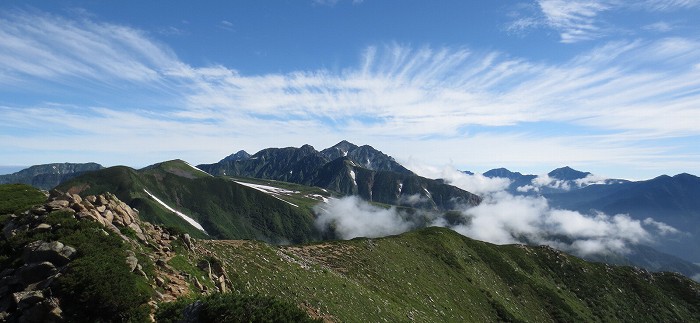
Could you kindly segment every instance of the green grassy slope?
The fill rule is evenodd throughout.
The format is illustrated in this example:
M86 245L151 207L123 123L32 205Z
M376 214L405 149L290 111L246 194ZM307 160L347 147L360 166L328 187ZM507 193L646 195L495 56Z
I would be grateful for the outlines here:
M42 192L31 186L24 184L7 184L3 185L0 185L0 208L0 215L16 213L46 200L46 196Z
M313 216L309 208L293 206L263 192L236 183L224 178L215 178L193 168L182 161L176 160L154 165L138 170L120 166L86 174L60 185L58 189L83 195L98 194L108 191L113 193L131 206L137 208L144 220L180 228L196 237L203 238L207 236L158 203L147 194L144 189L174 209L191 217L204 227L210 237L232 239L257 239L274 242L302 242L317 238L318 234L313 224Z
M305 304L339 320L352 322L369 321L496 321L561 322L584 321L700 321L700 285L682 276L668 273L650 273L629 267L617 267L587 262L546 247L498 246L469 239L447 229L428 228L396 236L378 239L359 239L297 246L275 247L264 243L245 241L203 241L203 246L228 264L227 269L235 288L243 292L275 295L299 303Z

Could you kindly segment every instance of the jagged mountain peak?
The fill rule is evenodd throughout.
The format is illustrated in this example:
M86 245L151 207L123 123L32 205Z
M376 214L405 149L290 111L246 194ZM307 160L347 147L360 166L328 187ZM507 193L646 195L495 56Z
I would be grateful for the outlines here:
M333 160L342 157L347 156L349 152L354 150L358 148L358 146L347 141L348 140L344 140L331 147L325 149L321 151L321 155L322 154L330 160Z
M359 166L368 169L378 171L390 171L405 174L413 174L412 172L401 165L392 157L385 154L369 145L358 146L347 141L343 140L332 147L322 150L321 154L330 160L334 160L341 157L347 157Z
M562 180L572 180L581 179L586 177L592 173L588 172L584 172L576 170L568 166L558 168L548 173L548 176Z
M244 150L239 150L239 151L224 158L219 162L232 161L245 160L251 157L249 153Z

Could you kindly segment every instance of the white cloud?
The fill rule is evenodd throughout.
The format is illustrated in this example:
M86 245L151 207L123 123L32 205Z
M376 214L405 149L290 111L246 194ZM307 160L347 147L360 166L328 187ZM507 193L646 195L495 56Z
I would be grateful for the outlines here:
M405 232L420 226L427 221L433 225L447 227L461 234L472 238L497 244L508 244L517 243L550 245L555 248L581 256L596 254L626 254L632 244L653 243L656 236L679 234L678 230L666 224L649 218L643 221L636 220L625 214L609 215L599 213L588 215L573 211L551 208L544 197L515 196L502 191L485 195L483 202L477 206L465 206L461 209L462 219L459 224L451 223L438 214L422 213L410 215L399 211L392 207L388 209L376 207L354 196L337 199L332 199L329 203L316 206L314 210L317 215L316 226L323 231L331 230L341 239L351 239L357 237L378 237Z
M394 208L384 209L370 204L355 196L350 196L336 199L332 199L327 203L318 205L314 209L317 215L315 222L318 228L323 231L331 229L339 237L343 239L351 239L357 237L379 237L406 232L415 226Z
M452 166L436 167L423 164L414 159L409 159L401 162L404 166L420 176L435 179L443 179L449 184L475 194L485 194L505 190L510 184L510 180L503 178L490 178L478 173L472 175L466 174L456 169Z
M667 11L687 9L696 7L700 7L700 1L696 0L647 0L645 1L641 1L637 4L633 3L629 5L635 6L635 5L639 6L640 5L647 10L652 11Z
M661 21L651 24L647 25L643 27L644 29L653 31L661 33L665 33L670 31L674 29L673 25L669 23Z
M110 149L118 155L117 147L130 147L121 157L120 163L165 152L191 154L176 156L198 162L208 162L231 153L211 138L237 138L239 147L254 151L269 146L312 144L329 146L342 139L372 143L399 157L431 150L430 163L442 163L450 158L479 165L514 163L529 165L539 163L579 164L614 163L627 166L664 167L685 159L684 165L697 165L698 156L669 154L673 148L656 140L700 135L695 120L699 120L700 70L695 67L700 56L700 44L692 39L672 38L649 42L616 42L591 50L561 64L535 63L496 52L479 52L464 48L412 48L396 44L366 48L360 63L340 71L318 70L258 75L243 75L229 67L218 65L196 67L181 62L171 50L138 30L122 26L21 11L1 16L0 33L4 41L0 45L1 67L0 83L29 101L36 92L49 97L34 104L2 107L2 128L15 129L21 124L38 130L27 137L16 131L2 131L0 149L8 163L31 163L36 154L19 152L20 145L38 150L60 146L66 142L79 142L95 149ZM540 134L536 130L515 127L543 122L579 128L567 135ZM69 95L82 105L72 106L67 102L47 103ZM119 135L116 144L101 145ZM319 132L332 134L320 139Z
M642 222L646 225L655 227L661 235L676 234L680 232L675 228L666 224L665 223L656 221L651 218L647 218Z
M504 192L489 194L481 204L475 207L466 208L462 211L468 223L450 227L460 233L473 238L498 244L523 243L546 244L561 250L584 256L592 254L627 253L630 245L653 242L654 235L648 229L655 229L663 234L676 233L672 227L652 220L642 221L632 219L628 215L620 214L612 216L600 213L593 215L585 215L578 212L553 208L549 206L546 199L541 197L514 196Z
M585 1L577 0L573 1L559 0L539 0L538 3L547 20L548 24L553 28L561 31L560 35L562 43L572 43L584 40L589 40L599 37L602 31L595 18L602 12L610 9L610 6L604 1Z
M583 187L591 185L598 185L605 184L608 179L607 177L593 174L590 174L585 177L580 179L573 180L575 181L573 182L579 187Z
M638 14L639 11L650 12L658 14L694 9L700 7L700 1L694 0L657 0L635 1L605 0L537 0L538 10L534 13L530 6L520 6L513 16L513 20L509 23L506 29L509 32L521 33L529 29L545 26L558 32L562 43L574 43L601 38L607 36L622 33L629 33L631 29L639 29L654 30L660 32L667 32L671 30L671 26L663 21L650 25L642 25L622 26L616 25L616 21L605 14L612 13L630 15Z

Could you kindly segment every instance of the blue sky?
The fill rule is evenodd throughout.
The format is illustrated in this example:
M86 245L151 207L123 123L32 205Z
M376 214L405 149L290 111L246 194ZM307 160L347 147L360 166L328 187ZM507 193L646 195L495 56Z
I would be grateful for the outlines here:
M320 150L344 139L360 144L369 144L409 164L449 165L480 172L499 166L536 175L564 165L606 176L637 179L684 172L700 175L700 19L700 0L587 1L381 1L377 0L217 1L84 1L3 1L0 5L0 166L93 161L109 166L121 164L138 167L179 157L193 163L212 163L242 148L252 153L267 147L301 146L307 142Z

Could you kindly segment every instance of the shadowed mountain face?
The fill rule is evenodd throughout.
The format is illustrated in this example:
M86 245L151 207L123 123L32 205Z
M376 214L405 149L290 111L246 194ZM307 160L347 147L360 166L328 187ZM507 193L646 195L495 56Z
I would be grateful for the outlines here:
M436 180L429 179L418 176L398 163L391 157L367 145L359 146L343 141L319 152L308 144L298 148L271 148L265 149L245 159L227 158L215 164L198 165L197 167L213 175L238 176L270 179L320 187L337 192L343 195L358 195L369 201L395 205L407 205L401 201L421 201L407 206L441 210L449 210L461 204L476 205L481 200L478 196Z
M30 185L41 189L48 190L56 186L62 182L84 173L99 170L105 168L100 165L95 163L52 163L54 164L35 165L12 174L0 175L0 184L7 184L18 183Z
M592 173L586 172L578 171L571 168L571 167L566 166L561 168L556 169L548 173L548 176L561 180L565 180L569 181L578 179L582 179L586 177Z

